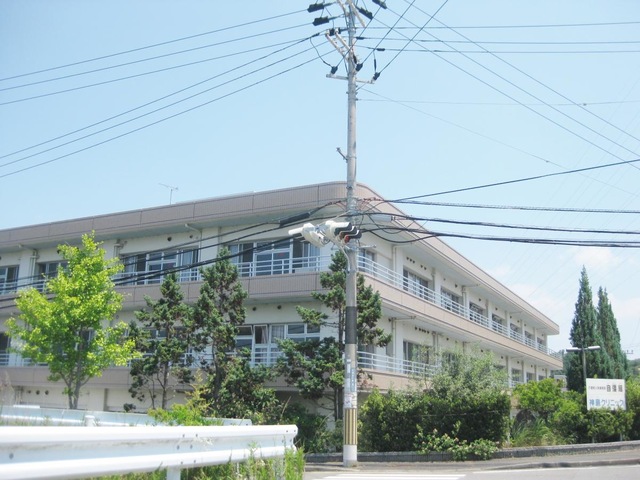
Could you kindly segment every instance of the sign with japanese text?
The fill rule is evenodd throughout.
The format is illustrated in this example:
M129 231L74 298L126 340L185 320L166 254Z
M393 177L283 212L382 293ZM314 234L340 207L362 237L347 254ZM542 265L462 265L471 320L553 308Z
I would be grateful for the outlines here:
M622 379L595 379L589 378L586 380L587 394L587 410L602 408L613 410L619 409L626 410L626 404L625 381Z

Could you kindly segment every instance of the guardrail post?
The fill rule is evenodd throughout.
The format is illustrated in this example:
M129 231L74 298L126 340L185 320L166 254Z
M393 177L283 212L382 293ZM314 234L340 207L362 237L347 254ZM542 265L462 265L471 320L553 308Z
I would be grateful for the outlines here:
M180 480L181 476L181 469L177 468L168 468L166 471L166 480Z

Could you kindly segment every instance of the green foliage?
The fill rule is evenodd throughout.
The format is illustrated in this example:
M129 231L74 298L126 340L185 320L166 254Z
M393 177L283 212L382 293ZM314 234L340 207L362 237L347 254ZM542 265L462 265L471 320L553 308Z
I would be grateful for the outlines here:
M328 425L327 417L309 412L301 403L287 404L279 423L286 424L295 424L298 428L298 433L295 439L296 446L310 453L329 453L338 451L342 446L342 426L337 424L332 431Z
M33 288L20 291L15 303L20 311L19 319L8 319L9 334L17 340L19 353L38 363L47 363L50 371L49 381L64 381L69 408L77 409L81 389L90 379L101 375L106 368L113 366L124 366L130 360L137 357L132 340L124 338L127 326L123 321L110 326L121 307L122 297L115 289L111 278L123 268L116 259L105 260L105 252L95 240L93 234L82 235L82 243L80 247L61 245L57 248L67 265L58 271L57 277L46 280L43 293Z
M545 420L538 418L529 422L515 420L511 428L509 443L513 447L551 446L565 443L549 425Z
M517 385L513 393L519 409L528 411L545 420L548 419L549 415L557 409L562 399L562 386L560 382L552 378L548 378L543 380L535 382L529 382Z
M576 392L569 391L563 393L561 400L558 404L555 411L549 416L548 423L553 432L556 434L559 443L567 444L571 444L586 440L588 434L587 429L585 396Z
M505 441L509 424L510 398L504 391L505 380L502 373L496 370L488 355L473 353L469 355L459 353L445 356L442 369L430 382L424 381L420 389L397 392L392 390L385 396L374 390L360 408L360 443L364 449L371 451L407 451L413 448L420 432L456 432L460 445L468 446L479 440L486 440L493 444Z
M200 367L207 373L207 382L210 388L210 399L213 403L215 410L219 407L216 403L229 365L229 353L235 349L235 339L238 333L238 327L244 323L246 316L246 312L243 303L247 295L240 283L236 266L231 263L228 249L224 248L219 251L216 261L211 266L201 269L201 273L203 282L200 289L200 294L195 304L192 316L188 324L188 330L190 334L191 346L195 356L200 359Z
M249 353L243 351L227 358L224 364L225 373L214 403L210 405L212 413L220 417L229 418L241 418L250 419L255 424L275 423L279 418L281 407L273 389L264 386L265 382L273 377L272 371L265 366L251 367ZM210 380L205 385L207 399L211 398L212 392Z
M160 392L160 408L165 409L177 385L190 383L193 379L190 357L187 353L189 349L189 333L185 327L190 315L190 308L185 304L176 273L166 274L160 288L162 299L155 301L146 296L147 310L136 311L136 316L139 323L143 325L144 329L139 328L139 324L132 322L129 328L129 337L135 341L137 350L145 356L132 362L130 371L132 383L129 389L131 396L143 402L148 394L152 403L152 408L156 407L157 392ZM162 336L151 336L150 332L162 332Z
M608 369L606 378L611 378L626 379L628 375L628 361L626 355L621 348L619 332L616 319L606 291L601 286L598 291L597 322L602 342L601 346L604 354L607 358L607 363Z
M633 412L621 410L592 409L587 412L588 424L588 433L594 442L610 442L622 440L627 438L633 421Z
M305 463L303 450L287 450L283 458L272 458L264 459L252 457L247 461L242 463L229 463L215 466L185 469L181 473L181 478L189 480L208 480L212 479L225 480L272 480L276 478L286 480L302 480L304 475ZM108 480L163 480L167 477L165 471L159 470L154 472L142 473L134 473L126 475L99 477Z
M417 432L417 426L421 424L423 416L423 404L420 392L390 390L386 395L381 394L378 390L374 390L360 407L359 416L359 446L364 451L376 452L395 451L408 451L412 450Z
M283 354L278 363L277 370L290 385L294 385L303 397L315 400L326 397L332 401L334 420L342 419L342 401L344 377L344 363L346 308L346 280L347 256L339 250L333 256L328 272L321 273L320 282L323 292L312 292L312 297L331 312L331 316L322 311L298 306L297 311L305 323L312 326L331 326L337 330L337 337L326 337L321 340L311 340L298 343L287 340L280 341L280 348ZM382 313L382 303L379 294L366 284L363 275L357 275L357 332L359 345L386 346L392 337L377 325Z
M571 344L577 348L585 348L591 346L600 346L600 350L569 353L565 365L568 388L579 392L584 392L585 382L585 375L583 361L586 361L586 374L588 378L617 378L626 379L628 375L628 362L620 344L620 336L613 310L608 298L607 292L602 287L598 291L598 305L597 310L593 304L593 297L586 270L583 266L581 273L579 292L570 334Z
M420 426L418 426L418 433L416 437L416 450L423 454L434 452L450 452L454 461L464 461L470 458L482 460L489 460L498 449L496 443L484 439L480 439L470 442L458 439L458 434L460 427L460 422L456 422L450 435L446 433L440 435L437 429L433 429L431 433L425 434Z
M627 380L626 385L626 399L627 411L632 412L633 416L628 435L630 440L640 440L640 381L636 378Z
M326 337L320 340L315 339L298 342L288 339L280 341L279 345L282 355L278 360L277 371L285 376L287 382L296 386L301 395L305 398L317 400L326 396L330 398L334 407L333 416L337 417L337 406L340 401L344 378L344 362L338 345L334 337Z

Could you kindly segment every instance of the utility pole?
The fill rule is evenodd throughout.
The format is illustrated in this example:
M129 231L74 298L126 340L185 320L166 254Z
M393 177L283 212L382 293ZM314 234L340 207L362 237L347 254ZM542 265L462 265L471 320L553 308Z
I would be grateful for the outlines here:
M347 266L345 292L346 299L344 353L345 364L343 394L343 466L350 467L357 465L357 428L358 390L357 383L358 371L357 348L357 246L348 245L349 238L358 238L362 234L350 224L340 227L351 231L344 242L339 240L337 244L343 247L347 260ZM346 41L340 36L341 30L332 28L325 35L327 39L341 54L347 66L347 77L336 76L337 66L332 68L328 77L347 81L348 86L347 93L348 98L347 121L347 153L344 157L347 165L346 215L348 219L358 216L357 200L355 193L357 188L356 175L356 91L357 73L362 67L355 54L356 34L356 21L365 26L362 15L369 19L373 19L373 14L365 9L356 6L352 0L335 0L343 11L347 23L348 37ZM331 241L335 243L336 233L341 231L327 222L323 227L316 227L312 224L306 224L301 228L291 230L289 234L301 234L314 245L322 246ZM323 3L316 3L309 6L308 12L322 11L327 5ZM317 25L328 23L336 17L317 17L312 24ZM383 0L371 0L381 8L387 8ZM377 72L370 81L364 83L372 83L380 76Z
M350 467L357 465L357 410L358 406L357 373L357 254L356 248L346 248L347 268L345 292L346 296L345 343L345 363L343 411L344 438L343 449L343 466ZM357 200L355 196L356 184L356 77L357 69L355 51L355 13L353 9L353 5L350 1L347 18L348 28L348 51L346 57L348 68L348 88L347 92L348 100L347 156L347 215L355 215L357 211Z

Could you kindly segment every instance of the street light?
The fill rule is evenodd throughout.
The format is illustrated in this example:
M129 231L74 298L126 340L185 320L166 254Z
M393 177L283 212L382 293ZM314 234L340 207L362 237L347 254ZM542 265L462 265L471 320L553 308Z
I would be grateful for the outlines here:
M586 391L587 376L586 359L586 351L596 351L601 349L601 347L597 345L592 346L582 347L573 347L565 349L568 352L577 352L582 351L582 358L583 374L585 385L585 393Z

